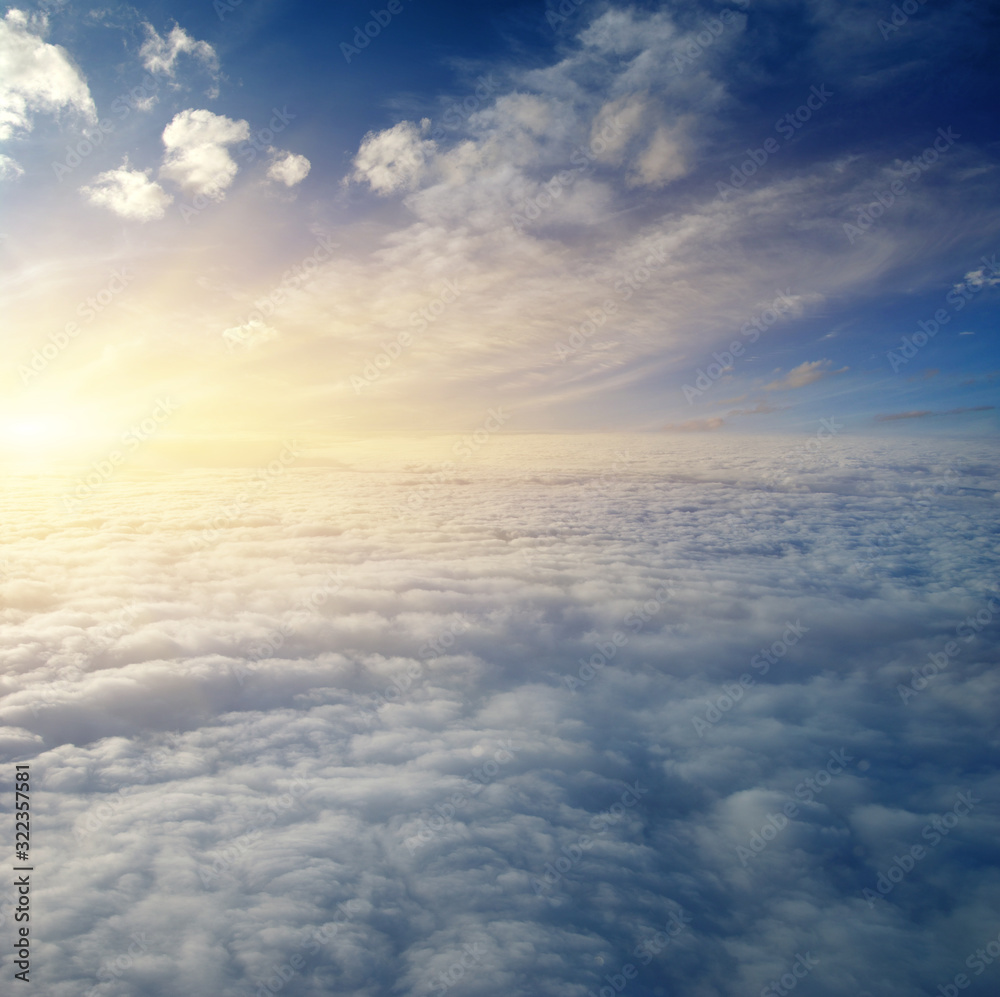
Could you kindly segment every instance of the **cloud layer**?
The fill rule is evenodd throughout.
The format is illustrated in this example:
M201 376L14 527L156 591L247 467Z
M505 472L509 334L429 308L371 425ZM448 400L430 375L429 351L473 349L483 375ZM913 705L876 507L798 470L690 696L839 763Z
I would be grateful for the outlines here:
M735 445L699 437L487 437L406 442L407 457L382 456L375 445L302 455L287 447L257 468L146 477L124 470L95 488L81 513L61 512L75 479L18 480L4 510L1 742L7 760L30 760L40 824L34 855L39 935L35 974L46 995L247 995L274 979L288 995L429 993L581 996L628 976L627 995L745 995L807 969L803 992L917 997L952 979L997 931L997 776L984 755L997 711L997 567L983 540L996 534L1000 470L990 449L804 436Z

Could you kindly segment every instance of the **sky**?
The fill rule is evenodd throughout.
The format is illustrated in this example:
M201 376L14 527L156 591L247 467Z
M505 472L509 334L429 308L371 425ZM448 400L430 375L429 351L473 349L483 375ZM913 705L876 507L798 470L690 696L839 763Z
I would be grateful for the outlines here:
M237 0L90 7L50 0L5 8L0 19L0 803L5 831L28 771L32 836L20 859L6 833L0 864L31 862L27 895L6 872L0 890L0 975L48 997L907 997L990 997L1000 981L1000 784L997 773L1000 469L996 455L1000 238L995 5L945 0L456 3L385 0L318 5Z
M893 4L749 1L718 4L493 3L484 5L399 0L399 8L239 1L82 7L54 2L8 9L0 32L2 193L3 434L8 452L94 458L166 398L176 410L163 437L213 447L217 457L247 441L353 439L372 434L473 431L499 405L514 432L684 431L782 433L840 418L857 433L975 435L994 433L1000 215L997 210L996 13L989 5L959 2Z

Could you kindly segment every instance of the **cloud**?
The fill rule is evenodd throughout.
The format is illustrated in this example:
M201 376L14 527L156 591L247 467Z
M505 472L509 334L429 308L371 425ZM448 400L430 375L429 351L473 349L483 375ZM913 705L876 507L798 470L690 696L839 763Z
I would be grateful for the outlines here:
M768 440L691 437L491 437L471 460L453 452L460 439L399 441L400 457L366 445L282 467L234 468L107 480L85 518L67 513L41 477L26 478L5 514L0 742L6 764L30 762L32 783L45 794L45 834L37 843L49 943L62 957L32 961L32 982L47 997L101 992L255 995L262 985L292 997L323 993L571 997L607 986L631 963L635 993L757 995L807 951L816 961L804 993L857 994L859 980L890 980L885 997L930 993L996 936L1000 905L995 859L997 776L987 757L1000 691L1000 601L980 548L996 530L1000 470L992 443L941 446L800 435ZM981 801L960 817L952 813L959 792ZM11 887L0 889L0 912L9 919ZM893 864L919 844L919 861Z
M238 168L226 147L248 138L249 126L245 120L236 120L204 110L188 109L177 114L163 131L162 139L166 150L159 177L173 181L190 193L220 200L235 178Z
M24 174L24 169L12 158L4 154L0 154L0 180L11 180L16 179Z
M984 288L1000 286L1000 272L995 265L973 269L965 274L964 281L954 285L954 290L960 292L971 289L974 293L980 291Z
M89 122L97 121L96 108L85 80L64 48L44 42L41 36L48 24L44 17L30 19L23 11L11 8L0 22L0 140L8 139L18 131L30 131L32 127L31 113L55 113L64 108L74 110Z
M782 378L764 386L764 390L770 391L796 389L816 382L826 377L846 372L849 368L845 367L832 371L827 369L831 363L827 358L818 361L804 362L791 370Z
M423 172L428 158L434 154L436 146L434 141L421 138L421 130L412 122L404 121L381 132L370 132L366 134L353 161L354 171L351 179L359 183L367 183L374 192L384 196L413 187Z
M310 161L302 155L274 150L274 155L266 174L269 179L282 183L288 187L294 186L302 181L309 174L311 167Z
M141 221L161 220L173 198L148 176L149 171L131 170L127 158L120 168L104 172L98 175L91 185L84 186L79 189L92 204L105 207L124 218Z
M882 422L942 416L957 415L972 412L993 411L997 407L990 405L983 406L961 407L944 411L918 410L898 413L884 414L876 416L876 421Z
M656 130L648 146L637 159L634 172L629 175L629 185L660 188L672 181L685 175L689 168L686 155L683 150L684 142L681 129L670 129L660 126Z
M142 24L147 34L147 39L140 48L139 55L144 67L148 72L162 74L174 79L176 72L176 64L180 55L188 54L200 62L214 74L218 72L219 60L213 47L205 41L197 41L178 25L174 26L166 38L162 38L148 21Z

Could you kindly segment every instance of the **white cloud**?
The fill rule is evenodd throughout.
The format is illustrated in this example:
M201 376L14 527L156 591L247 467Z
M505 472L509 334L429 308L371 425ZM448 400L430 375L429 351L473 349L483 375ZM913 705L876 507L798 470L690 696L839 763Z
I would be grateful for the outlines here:
M33 112L55 113L64 108L75 110L88 121L96 121L96 109L85 80L63 47L44 42L41 36L47 26L44 18L31 19L22 11L11 8L0 22L0 141L9 138L17 131L31 131Z
M148 36L139 53L146 71L163 74L173 78L176 73L175 67L180 54L189 54L214 73L218 71L219 63L217 55L213 47L205 41L197 41L178 25L175 25L166 38L162 38L148 21L142 24Z
M165 128L162 137L166 151L159 177L171 180L191 193L221 200L238 172L238 166L229 153L227 146L246 139L250 133L246 120L236 120L204 110L188 109L177 114Z
M289 152L278 153L276 149L274 157L267 171L267 177L288 187L292 187L304 180L310 171L311 165L307 157Z
M419 127L412 122L404 121L381 132L370 132L365 136L353 161L355 169L352 180L367 183L376 194L385 195L412 188L423 173L429 157L435 153L435 141L422 139Z
M997 777L987 755L997 710L1000 601L986 611L993 576L981 556L982 538L996 533L1000 471L993 446L823 439L806 434L765 441L698 436L492 437L450 477L438 472L454 441L400 441L405 457L386 458L369 445L338 453L342 466L289 466L272 479L249 467L107 481L84 519L64 515L36 477L0 501L5 530L0 741L8 762L27 762L46 803L38 900L64 914L45 929L62 958L33 962L32 981L48 997L77 997L104 981L123 992L252 994L269 981L291 997L336 991L375 996L441 993L441 973L482 997L597 992L631 962L636 993L756 995L807 950L819 959L806 993L855 994L859 980L892 979L889 997L929 993L997 934L1000 900L995 862ZM983 801L934 845L920 832L962 792ZM861 895L914 844L926 851L872 908ZM952 640L960 649L904 704L897 691ZM646 962L634 955L682 909L690 921ZM798 809L776 833L769 818L790 803ZM251 645L275 644L274 656L248 661ZM870 577L851 569L870 553ZM692 719L715 716L700 737Z
M23 168L11 157L4 154L0 154L0 180L10 180L18 178L24 174Z
M147 172L129 169L127 158L122 167L99 174L91 184L79 188L92 204L105 207L122 217L140 221L148 221L162 219L168 206L174 199L149 177Z

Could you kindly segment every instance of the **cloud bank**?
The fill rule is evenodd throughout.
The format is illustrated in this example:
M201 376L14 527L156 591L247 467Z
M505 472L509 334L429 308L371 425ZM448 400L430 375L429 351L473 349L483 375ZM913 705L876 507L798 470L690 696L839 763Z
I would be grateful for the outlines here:
M1000 472L992 449L806 436L736 443L692 437L491 437L476 445L453 439L408 442L403 459L361 446L329 456L286 449L258 468L146 477L125 470L101 484L81 513L62 512L73 479L21 480L5 501L0 740L8 762L30 760L40 824L33 855L40 942L34 969L46 995L251 995L270 982L285 993L579 995L628 982L624 994L754 995L789 975L818 997L864 993L916 997L952 980L998 932L997 776L986 755L997 708L998 578L982 539L996 533Z

